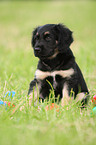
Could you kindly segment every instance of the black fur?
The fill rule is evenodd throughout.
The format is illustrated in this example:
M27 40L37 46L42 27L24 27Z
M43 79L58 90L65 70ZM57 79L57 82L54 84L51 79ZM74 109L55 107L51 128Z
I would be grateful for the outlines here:
M38 84L40 85L39 93L40 91L40 98L44 99L49 96L50 91L51 87L50 86L46 80L48 80L53 86L55 92L55 96L56 98L59 94L60 96L60 101L63 96L62 95L62 90L66 82L68 85L68 87L69 97L72 89L74 92L74 99L75 99L77 94L81 92L87 94L85 98L81 101L83 105L87 103L88 97L89 92L88 91L87 86L84 79L82 74L76 62L73 54L70 48L70 46L73 41L72 32L62 24L48 24L43 26L38 27L33 31L32 44L34 51L35 56L39 58L37 69L42 71L45 72L51 72L63 70L69 70L71 67L74 71L74 74L69 78L66 77L64 78L61 76L57 74L56 76L55 74L55 81L54 83L54 79L52 76L48 76L42 80L38 79L35 77L33 81L30 84L28 95L32 92L34 86L35 88L37 83ZM57 52L56 56L52 56L56 53ZM54 87L54 85L56 82L56 87Z

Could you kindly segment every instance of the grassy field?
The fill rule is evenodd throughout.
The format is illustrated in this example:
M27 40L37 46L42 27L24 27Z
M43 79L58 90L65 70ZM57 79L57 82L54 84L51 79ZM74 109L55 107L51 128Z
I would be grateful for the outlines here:
M16 92L16 96L10 101L15 104L15 108L7 107L0 107L0 145L60 145L80 145L96 145L96 115L89 114L92 112L92 107L91 100L87 109L81 111L76 104L73 103L63 107L60 107L57 113L56 109L47 111L45 109L46 103L42 104L40 110L36 107L30 107L27 105L28 101L26 97L29 85L29 82L33 79L38 59L34 57L33 52L31 46L31 37L33 29L38 25L42 25L48 23L63 23L67 26L73 31L74 41L71 47L73 51L77 61L83 73L89 89L92 98L96 93L96 1L90 2L74 2L76 1L70 2L54 2L27 2L0 2L0 100L8 101L8 97L4 98L5 93L12 90ZM24 101L25 107L22 111L20 111L22 100Z

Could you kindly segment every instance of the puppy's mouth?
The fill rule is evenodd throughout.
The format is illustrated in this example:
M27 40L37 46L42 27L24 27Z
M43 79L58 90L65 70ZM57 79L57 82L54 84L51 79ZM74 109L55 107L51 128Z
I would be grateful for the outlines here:
M41 53L41 48L40 47L36 47L35 49L34 47L34 53L36 57L39 57Z
M41 59L51 59L55 57L56 57L57 53L58 55L58 50L57 49L53 50L51 50L51 51L47 53L46 51L46 53L42 53L41 49L38 47L37 46L34 50L35 57L37 57Z

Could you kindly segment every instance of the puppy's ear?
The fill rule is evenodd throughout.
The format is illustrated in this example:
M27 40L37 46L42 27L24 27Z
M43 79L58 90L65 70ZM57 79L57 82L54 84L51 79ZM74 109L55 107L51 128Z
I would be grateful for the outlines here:
M58 50L61 52L66 52L69 48L71 43L73 42L72 33L70 30L63 25L61 24L57 24L59 25L55 25L56 34L56 38L58 42Z
M32 39L31 43L34 48L35 42L34 36L36 35L36 34L39 27L37 27L37 29L36 27L32 33Z

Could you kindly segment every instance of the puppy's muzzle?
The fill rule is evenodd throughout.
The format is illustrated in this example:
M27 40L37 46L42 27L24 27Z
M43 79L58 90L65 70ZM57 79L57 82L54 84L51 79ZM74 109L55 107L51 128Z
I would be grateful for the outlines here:
M40 47L36 47L34 48L35 56L38 57L39 57L41 50L41 48Z
M36 47L35 50L36 53L40 53L41 49L40 47Z

